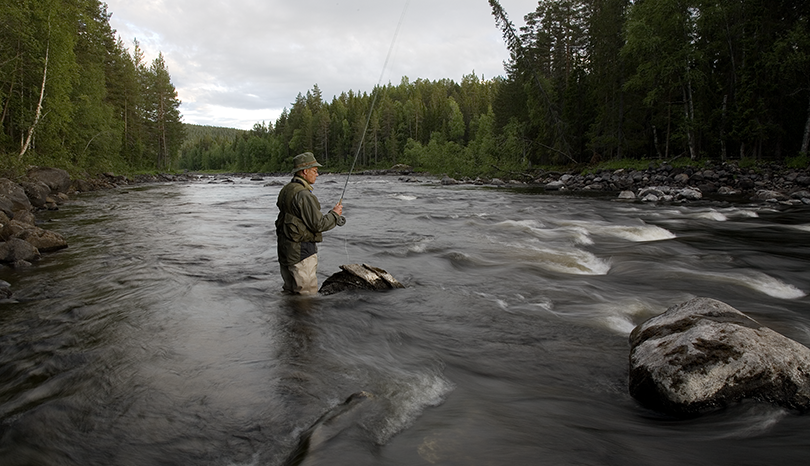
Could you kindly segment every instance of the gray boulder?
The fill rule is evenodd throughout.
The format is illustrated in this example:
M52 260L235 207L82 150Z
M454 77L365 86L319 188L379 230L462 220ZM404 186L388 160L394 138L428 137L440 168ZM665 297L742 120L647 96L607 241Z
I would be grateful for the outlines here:
M398 288L404 288L404 286L385 270L365 264L340 265L341 272L336 273L325 280L319 291L321 294L328 295L347 290L368 290L377 291Z
M805 411L810 407L810 349L761 325L741 312L722 302L707 298L696 298L676 306L636 327L630 335L631 351L630 356L629 391L632 396L648 407L671 414L695 414L747 399L771 402L787 408Z
M6 178L0 178L0 198L3 198L11 203L11 207L13 212L22 211L28 211L32 210L32 206L22 186Z
M676 175L675 174L674 181L677 183L681 184L685 184L689 182L689 175L685 173L681 173Z
M24 264L36 260L40 258L40 254L37 248L30 243L21 239L16 238L12 238L0 244L0 262L18 264Z
M27 177L34 182L41 182L48 186L52 192L56 192L67 193L71 186L71 180L67 171L61 169L44 167L37 167L30 169L27 173Z
M32 206L38 209L45 207L48 202L49 196L51 194L51 190L48 185L40 181L26 181L21 183L22 186Z
M752 201L769 202L776 202L781 201L789 199L785 194L777 191L769 190L760 190L750 198Z
M30 223L25 223L15 219L3 225L0 231L0 238L7 241L13 238L23 240L29 243L41 252L51 252L69 247L66 241L62 236L55 232L43 229Z
M699 190L691 188L686 188L678 191L675 198L682 199L693 201L699 200L702 198L702 194Z
M9 218L14 217L14 212L13 205L12 201L7 198L0 193L0 213Z

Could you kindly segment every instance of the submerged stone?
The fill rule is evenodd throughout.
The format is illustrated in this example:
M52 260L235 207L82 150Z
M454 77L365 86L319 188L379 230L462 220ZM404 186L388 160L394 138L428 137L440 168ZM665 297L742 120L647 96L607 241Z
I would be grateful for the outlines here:
M374 395L368 392L362 391L351 395L343 403L336 406L325 413L311 426L301 434L294 449L284 462L284 466L302 466L311 462L321 464L318 460L323 458L313 458L326 443L346 429L356 424L360 421L369 402L374 399ZM311 459L315 461L307 461Z

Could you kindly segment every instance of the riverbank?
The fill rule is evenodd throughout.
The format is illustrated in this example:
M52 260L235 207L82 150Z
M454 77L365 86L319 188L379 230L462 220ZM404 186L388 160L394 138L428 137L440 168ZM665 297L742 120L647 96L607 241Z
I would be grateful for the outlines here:
M731 201L777 203L788 205L810 205L810 168L796 169L777 164L766 164L753 167L741 167L736 161L692 167L651 162L646 169L625 168L609 169L534 170L523 172L510 172L499 177L455 178L416 171L408 165L396 165L389 169L359 171L354 175L375 176L397 176L405 182L437 181L444 185L457 185L462 184L499 187L506 186L525 186L551 194L564 192L603 195L630 201L669 203L700 200L707 196ZM213 174L184 173L170 174L141 175L129 177L106 174L90 180L74 181L78 192L107 189L134 184L155 182L196 181L207 178L213 181L225 181L235 177L259 180L265 177L289 176L289 173L233 173Z
M587 173L572 171L565 172L540 170L533 173L514 174L510 179L487 178L465 179L458 180L448 177L442 179L442 184L506 185L526 185L542 189L547 192L565 192L602 193L630 201L653 202L684 202L700 200L709 195L751 202L777 203L787 205L810 205L810 169L793 169L777 165L767 165L754 168L744 168L732 162L699 168L687 167L677 167L667 164L652 164L646 169L603 169Z

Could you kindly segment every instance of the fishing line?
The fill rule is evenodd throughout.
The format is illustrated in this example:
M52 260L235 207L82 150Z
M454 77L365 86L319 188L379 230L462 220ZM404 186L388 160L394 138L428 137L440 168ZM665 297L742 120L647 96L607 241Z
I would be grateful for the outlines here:
M349 172L346 179L338 204L341 204L345 194L349 179L352 174L360 152L363 146L364 140L369 124L370 120L377 98L377 93L374 93L370 109L369 110L358 148ZM376 87L379 88L386 70L388 63L407 10L410 0L406 0L405 4L386 57L381 74ZM385 92L388 86L382 91Z

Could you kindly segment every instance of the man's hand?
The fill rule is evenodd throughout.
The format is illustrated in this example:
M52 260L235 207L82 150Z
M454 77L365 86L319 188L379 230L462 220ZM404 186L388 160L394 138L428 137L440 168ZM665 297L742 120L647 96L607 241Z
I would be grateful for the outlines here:
M338 214L338 215L342 215L343 209L342 203L340 202L337 204L336 204L332 210Z

